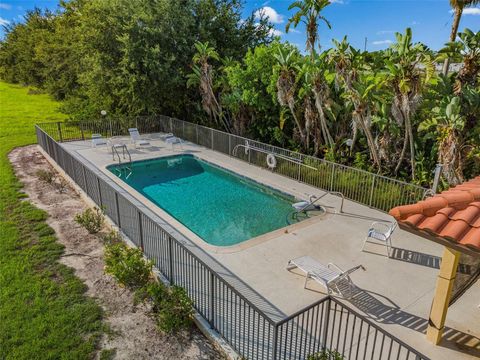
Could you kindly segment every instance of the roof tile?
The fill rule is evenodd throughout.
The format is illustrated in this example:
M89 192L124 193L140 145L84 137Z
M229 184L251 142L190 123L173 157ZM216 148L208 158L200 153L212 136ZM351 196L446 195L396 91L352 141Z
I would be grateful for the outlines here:
M434 196L414 204L399 206L390 210L390 214L399 222L411 228L425 231L431 234L467 247L480 252L480 175L475 178L454 187Z

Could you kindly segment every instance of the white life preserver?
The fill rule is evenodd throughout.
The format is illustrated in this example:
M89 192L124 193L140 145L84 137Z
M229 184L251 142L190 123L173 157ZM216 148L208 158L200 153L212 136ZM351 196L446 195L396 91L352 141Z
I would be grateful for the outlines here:
M274 169L276 167L277 163L276 157L272 154L268 154L266 158L266 160L267 164L270 169Z

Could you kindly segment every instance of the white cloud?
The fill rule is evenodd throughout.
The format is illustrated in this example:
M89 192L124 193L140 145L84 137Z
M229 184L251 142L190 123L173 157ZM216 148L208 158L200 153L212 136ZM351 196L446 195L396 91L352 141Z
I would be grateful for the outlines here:
M10 24L10 21L7 20L0 17L0 26L4 26Z
M13 7L9 4L4 3L0 3L0 9L9 10Z
M420 23L416 21L413 21L409 24L412 26L420 24Z
M480 8L465 8L463 11L463 15L480 15Z
M265 6L255 12L255 17L259 19L262 15L268 18L272 23L279 24L284 22L284 16L278 13L277 12L276 10L271 7L267 6Z
M373 41L372 44L375 45L388 45L393 43L393 41L388 39L384 40Z
M297 34L301 34L301 31L298 30L294 28L290 28L289 31L289 32Z
M270 28L269 35L274 36L279 36L283 35L283 32L279 30L272 28L271 30Z
M396 32L393 30L381 30L376 33L378 35L392 34Z
M344 4L344 0L330 0L330 3Z

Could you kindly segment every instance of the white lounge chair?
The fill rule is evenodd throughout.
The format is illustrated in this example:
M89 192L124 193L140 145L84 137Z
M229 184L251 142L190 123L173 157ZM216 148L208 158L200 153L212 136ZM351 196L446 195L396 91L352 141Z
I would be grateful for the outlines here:
M397 222L373 222L369 229L363 245L362 250L363 252L367 242L370 243L379 244L385 246L387 250L387 256L391 258L391 247L392 249L391 237L397 226Z
M135 148L138 146L150 146L150 142L147 140L142 138L137 128L130 128L128 129L131 139L132 143L134 144Z
M97 147L103 145L107 145L107 140L104 138L103 138L101 134L92 134L92 147Z
M179 138L175 136L171 133L167 133L162 136L162 140L167 143L172 145L172 151L174 147L174 144L179 144L181 149L183 149L182 143L184 142Z
M307 286L308 279L312 279L324 286L329 294L339 295L346 298L350 298L352 297L354 285L349 275L359 269L365 270L362 264L345 271L333 263L329 263L326 266L309 256L304 256L289 261L287 265L287 270L297 268L306 273L304 288Z

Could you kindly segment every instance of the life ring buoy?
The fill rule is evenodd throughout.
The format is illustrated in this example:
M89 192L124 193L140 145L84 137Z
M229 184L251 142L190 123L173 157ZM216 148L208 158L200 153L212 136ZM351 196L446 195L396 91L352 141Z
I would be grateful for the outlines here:
M272 154L268 154L266 158L266 160L267 164L270 169L274 169L277 165L277 161L275 156Z

